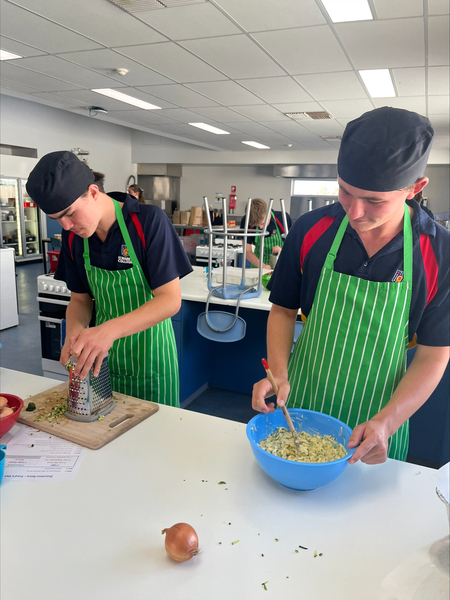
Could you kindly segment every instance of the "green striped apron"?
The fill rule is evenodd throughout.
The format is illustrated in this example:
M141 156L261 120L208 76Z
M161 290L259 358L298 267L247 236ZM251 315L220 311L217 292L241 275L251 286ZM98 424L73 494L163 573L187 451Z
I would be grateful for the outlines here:
M263 264L269 265L270 258L272 254L272 250L274 246L278 246L283 247L284 242L277 224L277 221L272 210L271 215L276 228L276 231L270 236L265 237L264 244L263 260ZM257 236L255 239L255 252L254 252L258 259L260 258L261 236ZM259 231L259 226L255 228Z
M372 418L388 403L406 370L406 353L408 346L408 326L412 287L412 232L409 210L405 204L404 229L404 276L401 282L374 282L335 272L334 262L348 223L348 216L343 219L323 266L312 307L302 332L298 339L288 367L288 378L291 388L288 402L292 408L304 408L326 413L345 422L352 428ZM400 460L406 460L409 440L409 423L405 422L389 441L388 457Z
M112 345L109 351L109 366L113 390L127 395L168 405L179 407L179 383L177 349L171 319L170 318L145 330L117 340ZM96 303L96 326L135 310L154 297L137 258L125 223L120 204L113 199L118 223L133 266L126 270L111 271L91 266L88 239L84 237L84 249L83 256L88 282Z

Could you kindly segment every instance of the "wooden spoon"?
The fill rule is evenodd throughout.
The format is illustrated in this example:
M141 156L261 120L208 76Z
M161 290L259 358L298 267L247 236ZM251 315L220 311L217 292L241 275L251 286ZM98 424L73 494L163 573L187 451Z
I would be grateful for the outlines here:
M300 441L295 430L290 416L284 404L281 408L288 424L290 430L293 436L295 444L299 448L302 446ZM279 389L276 383L266 360L262 358L262 363L266 371L267 377L269 380L275 393L278 398Z

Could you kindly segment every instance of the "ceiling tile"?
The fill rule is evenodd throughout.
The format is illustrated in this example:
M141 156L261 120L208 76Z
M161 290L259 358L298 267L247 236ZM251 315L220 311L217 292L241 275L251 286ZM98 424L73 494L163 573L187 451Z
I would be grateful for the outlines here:
M247 90L233 81L223 81L219 82L215 82L195 83L189 84L189 89L190 88L214 100L219 103L229 106L263 104L263 101L258 98Z
M172 108L170 109L164 109L161 114L170 118L174 120L184 122L182 123L196 122L200 122L199 115L194 112L187 110L183 108Z
M62 1L48 0L15 0L16 3L34 12L73 30L79 32L96 41L107 46L118 46L136 44L147 44L156 42L165 41L166 37L153 30L147 25L113 4L102 0L66 0Z
M7 51L18 55L22 57L37 56L44 54L43 50L39 50L30 46L26 44L21 43L4 36L0 36L0 48Z
M308 149L312 151L329 151L334 149L328 142L324 140L319 137L315 137L314 139L302 140L301 143Z
M271 129L259 123L248 121L250 122L238 122L228 124L234 127L245 134L252 135L263 135L273 133Z
M247 122L250 120L248 118L228 108L217 106L219 107L201 108L194 108L193 111L199 115L203 116L211 120L223 123Z
M171 85L151 86L138 87L143 91L172 103L172 104L182 106L186 108L203 107L212 107L217 106L216 102L197 93L184 86L176 84Z
M330 114L336 118L343 117L348 117L355 118L364 113L373 109L373 106L370 100L366 99L354 99L356 100L336 101L324 101L323 105Z
M265 77L267 78L247 79L237 81L242 85L261 98L266 102L270 104L286 102L302 102L311 100L310 95L302 89L298 83L290 77L279 77L273 78Z
M226 79L226 77L210 66L184 49L171 42L166 43L125 47L120 49L121 53L132 58L150 68L154 68L156 71L181 83L193 82L218 81Z
M139 12L138 17L173 40L183 40L235 34L242 32L236 25L219 10L211 4L205 3L173 7L168 10L155 10Z
M284 71L252 40L247 35L240 35L193 40L181 42L183 46L228 76L233 79L283 75Z
M93 106L100 106L109 111L114 111L135 110L137 108L119 101L104 96L95 92L88 90L74 90L72 91L66 91L60 92L60 95L65 96L70 99L82 102L86 107Z
M32 94L38 91L36 88L9 80L2 76L0 84L2 91L10 90L26 94Z
M424 51L424 32L423 19L416 18L408 19L395 19L387 21L365 21L335 24L335 28L351 59L357 69L368 69L424 66L425 62Z
M296 27L306 27L321 24L326 22L324 17L314 0L278 0L275 2L271 0L216 0L217 4L246 30L250 32L263 31Z
M450 13L450 5L449 0L428 0L428 15L442 15Z
M417 68L392 69L392 74L399 97L425 95L425 68L419 67Z
M140 89L129 87L120 87L120 89L117 85L113 87L121 92L149 103L157 106L161 108L175 108L176 106L160 98L155 97L155 96L145 92ZM147 89L151 90L151 87Z
M272 107L267 105L255 105L253 106L239 106L233 107L236 111L253 120L261 122L267 121L288 120L289 118Z
M428 18L428 66L450 65L450 44L449 46L450 25L448 16L437 16Z
M165 127L170 126L177 123L172 119L167 116L162 114L162 111L158 110L138 110L134 109L133 111L114 111L114 116L120 117L125 116L129 118L139 119L140 121L149 125L156 125Z
M4 61L1 65L1 76L9 80L36 88L37 90L49 92L67 90L80 90L78 86L23 68L17 66L11 63L18 61Z
M56 56L47 55L36 57L20 59L14 62L19 66L63 80L78 86L88 88L94 88L111 87L115 85L115 80L101 75L76 64L68 62Z
M273 107L283 113L294 112L307 112L322 111L323 107L319 103L315 102L304 102L302 103L287 103L273 104Z
M372 100L377 108L386 106L390 106L396 108L401 108L407 110L413 111L426 116L426 106L425 97L404 97L400 98L398 97L396 98L377 98Z
M135 86L154 85L167 83L171 83L171 80L147 68L118 52L108 49L97 50L82 52L65 53L59 54L60 57L72 62L91 69L101 74L115 79L118 83L127 86ZM118 68L125 68L129 70L126 76L122 76L114 71Z
M430 115L429 117L432 124L434 128L440 135L444 134L448 135L449 133L450 121L450 117L448 113L447 114L435 115Z
M331 30L328 26L319 26L297 29L292 29L281 31L276 31L254 34L255 39L286 69L293 75L320 72L345 71L352 68Z
M352 71L341 72L303 75L298 75L294 78L318 101L327 100L338 100L366 98L367 95L356 74Z
M79 100L73 99L62 95L57 92L52 93L42 92L34 93L33 92L33 96L41 99L50 101L56 104L63 106L69 106L83 108L84 106L83 102Z
M49 53L60 51L62 47L67 51L83 50L99 48L98 44L67 29L51 22L41 17L10 3L3 2L1 12L1 34L10 38L18 40L22 40L34 47Z
M450 110L449 100L449 96L448 95L444 96L430 96L428 100L428 112L430 115L439 114L449 114Z
M428 90L430 95L444 95L449 94L450 85L449 76L449 71L448 67L429 67L428 72Z
M265 122L264 125L272 130L289 137L291 134L298 133L300 129L303 129L300 123L291 119L288 121L281 121Z
M374 5L378 19L390 19L410 17L423 16L423 0L395 0L394 2L391 0L373 0Z
M279 146L288 144L290 141L289 137L285 136L281 134L277 134L276 132L270 132L272 133L262 135L257 138L259 139L253 140L244 140L247 141L258 141L261 143L271 146L275 146L275 145Z
M319 136L329 136L342 135L344 129L342 125L335 120L307 120L302 122L302 126Z

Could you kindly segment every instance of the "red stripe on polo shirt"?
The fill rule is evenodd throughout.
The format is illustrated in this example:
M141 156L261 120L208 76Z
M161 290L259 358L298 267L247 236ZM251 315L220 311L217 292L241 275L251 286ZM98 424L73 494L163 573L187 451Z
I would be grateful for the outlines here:
M138 234L143 244L144 250L146 246L145 242L145 239L142 226L138 218L136 213L132 212L131 211L130 215L136 228Z
M73 261L74 259L72 249L73 240L75 235L74 232L70 231L68 241L69 248L72 260Z
M300 266L303 273L303 264L306 257L308 253L314 244L320 237L329 227L335 219L335 217L325 216L308 231L304 238L300 252Z
M436 294L438 282L438 266L436 258L428 236L423 233L420 237L420 244L427 284L427 305L429 304Z

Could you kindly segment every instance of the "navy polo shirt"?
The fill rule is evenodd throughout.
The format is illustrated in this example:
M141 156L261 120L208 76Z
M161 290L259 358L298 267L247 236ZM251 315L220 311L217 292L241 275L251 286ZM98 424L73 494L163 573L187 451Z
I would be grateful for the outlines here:
M156 289L178 277L182 278L193 270L185 251L167 215L157 206L140 204L137 199L126 194L114 192L109 195L124 204L122 211L127 229L135 252L144 274L152 290ZM88 293L92 298L93 296L88 284L83 258L84 244L83 239L77 235L73 236L72 246L69 250L69 231L63 231L61 252L55 276L56 279L64 281L71 291L77 293ZM114 271L131 268L131 260L127 255L125 243L116 219L103 243L95 233L89 239L89 245L91 265L110 271ZM131 217L130 212L135 212L142 227L145 242L145 248Z
M416 332L418 343L430 346L450 346L449 266L450 232L435 222L413 201L407 203L415 210L412 219L413 243L413 277L409 327L410 342ZM344 216L345 212L339 202L309 212L299 218L290 231L268 286L271 291L270 302L289 309L301 309L303 315L307 317L311 309L320 275L325 259ZM394 282L403 276L403 230L370 259L356 231L348 224L334 264L335 271L375 282Z
M281 235L283 232L279 225L275 221L271 215L271 219L267 227L269 234L265 239L266 239L276 233L277 225ZM275 216L284 228L283 220L281 211L272 211ZM286 218L289 231L292 225L292 220L289 214L286 212ZM247 244L255 244L255 237L249 236L248 235L247 240ZM245 225L245 216L241 219L240 228L244 229ZM248 230L251 231L251 229Z

